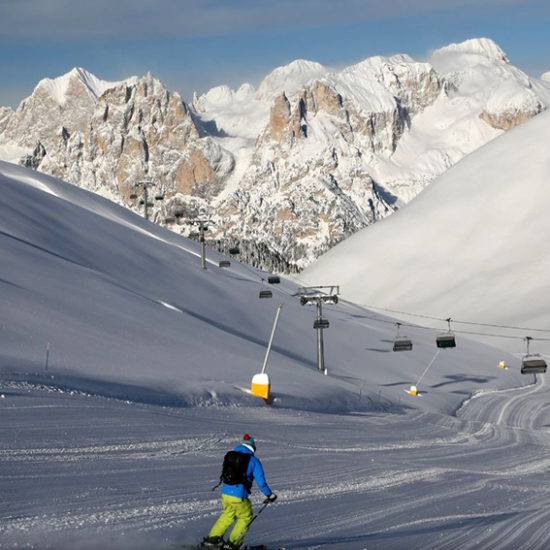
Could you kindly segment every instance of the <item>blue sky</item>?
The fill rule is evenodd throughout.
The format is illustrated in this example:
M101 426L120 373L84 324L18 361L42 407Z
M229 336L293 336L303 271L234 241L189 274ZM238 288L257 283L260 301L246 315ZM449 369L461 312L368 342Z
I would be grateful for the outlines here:
M339 67L379 54L406 53L419 60L425 58L432 49L471 38L488 36L503 48L511 62L534 77L550 69L550 0L92 0L0 0L0 105L16 107L20 100L28 96L40 78L58 76L80 65L104 80L116 80L150 71L172 90L178 91L189 101L194 90L203 92L215 85L228 84L235 87L246 81L256 85L273 68L299 58L314 60L333 67Z

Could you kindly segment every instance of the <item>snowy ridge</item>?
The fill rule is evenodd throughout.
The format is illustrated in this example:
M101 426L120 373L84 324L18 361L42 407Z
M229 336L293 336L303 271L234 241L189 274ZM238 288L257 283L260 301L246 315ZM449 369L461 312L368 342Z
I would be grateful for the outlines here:
M478 38L467 40L461 43L453 43L445 47L435 50L433 56L444 55L448 53L459 54L471 54L485 56L490 62L502 62L509 63L509 60L503 50L492 40L488 38Z
M543 252L550 237L550 225L545 207L548 200L547 169L550 157L546 144L550 138L550 113L546 112L516 128L465 158L437 180L396 215L354 236L336 247L302 274L306 281L327 281L339 276L344 294L362 303L414 313L507 325L546 328L550 323L550 317L540 298L549 291L550 263ZM516 352L525 349L521 339L526 331L515 331L518 339L499 343ZM549 352L547 343L541 341L536 347L539 353ZM538 333L531 336L545 338L545 334Z
M56 78L46 78L40 81L34 91L38 89L46 91L60 106L64 106L72 82L76 79L84 84L87 91L92 97L97 98L110 88L117 86L124 82L132 83L136 81L138 77L131 77L122 81L109 82L101 80L91 73L80 67L76 67L67 73Z
M283 90L289 96L293 95L309 82L315 79L321 78L329 72L329 69L317 62L300 59L291 62L287 65L276 68L268 75L263 79L258 88L257 97L264 100L271 100Z

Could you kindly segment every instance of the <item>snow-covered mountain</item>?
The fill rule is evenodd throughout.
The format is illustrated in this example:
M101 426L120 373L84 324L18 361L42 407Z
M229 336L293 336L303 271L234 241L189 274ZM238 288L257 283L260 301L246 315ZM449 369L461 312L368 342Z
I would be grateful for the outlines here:
M451 318L493 324L547 329L546 332L510 331L516 336L530 336L545 340L550 337L550 312L545 298L550 291L550 259L547 252L550 238L550 221L547 211L550 194L548 183L550 172L550 113L546 112L507 133L469 155L437 179L413 201L390 218L358 233L327 253L300 276L311 284L340 283L345 296L363 304L441 318ZM526 348L516 340L500 342L515 351ZM539 352L549 352L548 341L535 344ZM506 334L510 332L478 327L470 330ZM431 322L415 316L415 321Z
M531 78L511 64L502 50L489 39L474 39L434 51L427 62L418 62L406 55L370 58L337 71L308 60L297 60L268 74L257 88L245 83L237 91L221 85L194 99L189 107L151 75L120 82L104 82L80 68L57 79L44 79L16 111L0 110L0 158L15 161L94 191L137 211L142 207L131 197L136 181L151 180L151 193L166 197L150 207L153 219L187 235L192 231L189 224L173 225L174 214L183 221L201 216L212 219L208 240L224 249L238 243L245 262L287 272L305 267L327 249L360 229L393 213L454 163L498 135L544 110L550 103L550 81Z

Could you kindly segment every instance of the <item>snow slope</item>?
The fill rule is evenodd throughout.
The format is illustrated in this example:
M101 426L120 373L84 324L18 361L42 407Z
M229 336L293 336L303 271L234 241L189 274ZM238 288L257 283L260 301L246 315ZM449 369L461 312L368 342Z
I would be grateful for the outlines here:
M382 387L389 402L398 404L408 383L414 383L434 355L434 333L419 330L415 337L415 352L405 358L389 352L394 331L392 321L347 304L324 307L331 326L325 337L329 377L320 376L316 367L316 345L313 308L299 305L294 284L285 281L276 289L274 300L258 300L258 292L266 275L234 262L228 271L217 266L220 255L209 251L208 270L201 270L197 244L154 225L97 196L38 173L4 163L1 167L0 239L3 298L0 338L1 372L53 374L78 388L154 402L187 404L208 403L258 403L238 388L248 388L252 376L260 370L277 303L284 305L271 359L272 388L281 406L319 410L378 409L381 405L378 393ZM441 355L425 379L425 383L471 371L486 377L486 381L499 387L526 382L516 375L498 380L493 369L503 357L496 351L466 341L458 352ZM417 405L433 410L453 411L464 398L444 388L434 390L433 398ZM456 383L456 389L471 390L467 381ZM46 373L46 344L52 345ZM470 358L466 369L463 353Z
M415 341L412 353L392 353L393 320L346 302L323 308L331 327L325 333L328 377L316 371L312 308L299 306L293 282L283 280L273 300L257 300L262 274L234 261L229 269L218 268L219 255L209 250L207 271L200 269L197 244L164 230L95 195L36 172L0 162L0 493L0 548L163 550L197 542L207 533L220 511L219 496L210 489L217 482L222 456L248 431L255 436L269 483L279 497L253 525L246 542L293 549L370 550L477 548L544 550L548 544L549 493L540 479L548 470L548 378L520 375L512 357L459 336L456 350L435 352L433 331L407 327ZM284 304L268 368L275 400L270 408L241 390L260 369L277 303ZM420 398L402 391L420 380ZM511 362L509 371L496 368L501 358ZM254 489L253 504L257 512L262 498Z
M302 275L306 281L339 281L345 296L363 304L447 318L548 329L550 325L550 314L545 298L550 289L550 259L546 253L550 232L550 220L548 216L550 155L547 145L550 138L550 113L542 113L530 121L512 130L468 156L441 177L396 215L357 234L330 251ZM548 341L535 346L539 352L550 352ZM508 347L516 352L523 345L512 340ZM530 335L543 338L550 335L549 331ZM514 331L515 335L526 336L528 332Z

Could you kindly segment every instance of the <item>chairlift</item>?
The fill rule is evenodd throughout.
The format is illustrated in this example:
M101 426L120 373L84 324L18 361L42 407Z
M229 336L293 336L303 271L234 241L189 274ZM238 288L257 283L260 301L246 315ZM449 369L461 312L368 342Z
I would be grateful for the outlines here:
M456 342L455 337L453 333L444 333L436 336L436 344L438 348L452 348L456 347Z
M393 343L393 352L404 351L408 351L412 350L413 346L412 341L408 337L404 336L400 336L399 332L401 324L402 323L396 322L397 329L397 333Z
M273 292L269 289L267 289L263 286L265 285L265 281L262 277L261 282L261 288L259 293L259 297L260 299L271 298L273 297Z
M546 373L547 367L545 360L541 357L536 355L530 355L532 356L527 356L522 359L521 374L529 374Z
M240 254L240 249L237 247L232 247L234 248L230 248L229 251L228 251L230 255L236 255Z
M268 283L271 284L279 284L280 282L280 277L278 276L269 276L268 279Z
M436 337L436 344L438 348L452 348L456 347L456 342L454 333L451 330L451 318L445 319L448 323L448 328L449 326L448 332L440 334Z
M231 266L231 262L227 260L223 260L219 261L219 267L224 268L228 268Z
M412 350L413 346L412 342L409 338L402 337L401 338L394 340L393 346L393 350L394 352L403 351L408 351Z
M530 342L532 339L532 337L525 337L527 344L527 352L522 361L521 370L521 374L542 374L546 373L547 367L546 361L538 354L530 354L529 349Z
M313 328L316 329L322 329L329 328L329 321L326 319L315 319L313 324Z

